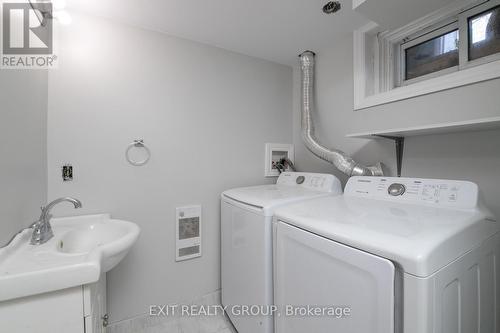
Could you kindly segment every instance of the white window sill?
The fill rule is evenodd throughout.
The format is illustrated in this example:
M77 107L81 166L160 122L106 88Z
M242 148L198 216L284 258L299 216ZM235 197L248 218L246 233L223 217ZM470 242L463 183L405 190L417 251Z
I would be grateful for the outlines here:
M358 110L419 96L467 85L498 78L500 77L500 60L465 69L441 76L418 82L409 85L396 88L386 92L380 93L355 100L354 110Z

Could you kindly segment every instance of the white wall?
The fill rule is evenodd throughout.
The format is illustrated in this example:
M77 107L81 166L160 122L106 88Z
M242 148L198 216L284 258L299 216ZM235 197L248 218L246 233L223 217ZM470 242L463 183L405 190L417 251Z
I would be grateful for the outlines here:
M371 130L422 125L438 122L470 119L472 113L479 118L500 115L500 80L494 80L406 100L359 111L353 111L352 36L347 34L343 39L337 42L330 49L318 51L316 74L316 106L315 123L318 130L318 136L325 145L345 150L361 162L368 164L381 161L389 167L390 175L395 176L395 153L393 141L385 140L369 140L345 138L346 134ZM408 138L405 143L403 176L452 179L462 179L474 181L480 186L489 207L500 218L500 131L488 131L450 134ZM294 141L296 148L296 164L302 170L329 172L333 171L345 181L345 176L340 174L329 164L314 157L302 144L300 134L300 69L294 68Z
M39 207L46 203L47 185L46 152L47 108L47 73L43 70L0 70L0 77L0 157L0 246L4 245L17 231L35 221L39 215Z
M77 211L61 206L54 211L60 214L110 212L115 217L136 222L142 229L142 234L128 257L108 275L109 311L113 322L148 312L150 304L164 304L189 300L220 288L220 244L219 197L222 190L233 187L271 182L264 178L264 143L269 142L287 143L292 141L292 68L168 36L73 13L73 23L60 31L59 69L49 74L49 119L48 132L49 198L72 195L82 200L84 208ZM203 204L203 258L180 263L174 261L174 225L175 207L189 204ZM134 168L125 161L124 152L128 144L135 138L143 138L152 151L152 157L148 165ZM60 178L60 165L71 162L74 166L75 181L64 184Z

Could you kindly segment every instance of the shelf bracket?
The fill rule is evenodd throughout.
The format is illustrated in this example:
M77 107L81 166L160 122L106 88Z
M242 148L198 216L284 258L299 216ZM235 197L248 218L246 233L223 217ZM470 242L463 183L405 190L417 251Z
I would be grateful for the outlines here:
M392 140L395 142L396 153L397 171L397 176L401 178L402 165L403 161L404 145L405 138L400 136L377 135L376 135L374 135L374 136L387 139Z

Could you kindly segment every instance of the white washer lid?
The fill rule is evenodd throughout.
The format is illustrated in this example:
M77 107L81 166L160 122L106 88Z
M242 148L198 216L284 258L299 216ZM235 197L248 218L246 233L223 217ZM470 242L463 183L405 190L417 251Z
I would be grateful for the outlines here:
M284 185L265 185L261 186L257 186L233 189L223 192L223 196L232 199L241 203L250 205L262 209L270 209L284 204L326 195L328 193L306 189L299 187Z
M453 209L434 204L420 204L347 195L321 198L291 205L277 209L275 215L277 219L335 241L384 257L401 265L405 272L422 277L427 277L480 244L500 230L498 224L487 210L479 207L464 209Z
M335 194L341 194L342 192L340 181L332 175L327 174L301 173L286 172L281 174L278 180L277 184L246 187L228 190L222 193L222 199L225 200L229 199L237 202L243 205L247 205L261 211L264 215L269 216L273 215L274 209L279 206L304 200ZM299 184L295 181L299 177L303 177L303 181Z

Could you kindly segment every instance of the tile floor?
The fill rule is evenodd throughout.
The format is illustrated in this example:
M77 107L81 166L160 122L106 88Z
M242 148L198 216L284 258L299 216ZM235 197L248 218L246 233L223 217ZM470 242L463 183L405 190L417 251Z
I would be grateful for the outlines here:
M182 318L179 320L165 322L155 326L150 327L139 333L237 333L227 319L222 316L213 317Z
M220 316L192 317L184 318L186 317L157 321L149 321L137 320L119 323L119 324L110 326L107 330L107 333L237 333L227 318L221 315Z
M154 316L145 315L111 324L107 329L106 333L237 333L227 317L220 313L220 315L183 317L178 315L170 317ZM190 302L190 304L209 305L213 305L220 304L220 290L204 296L197 300Z

